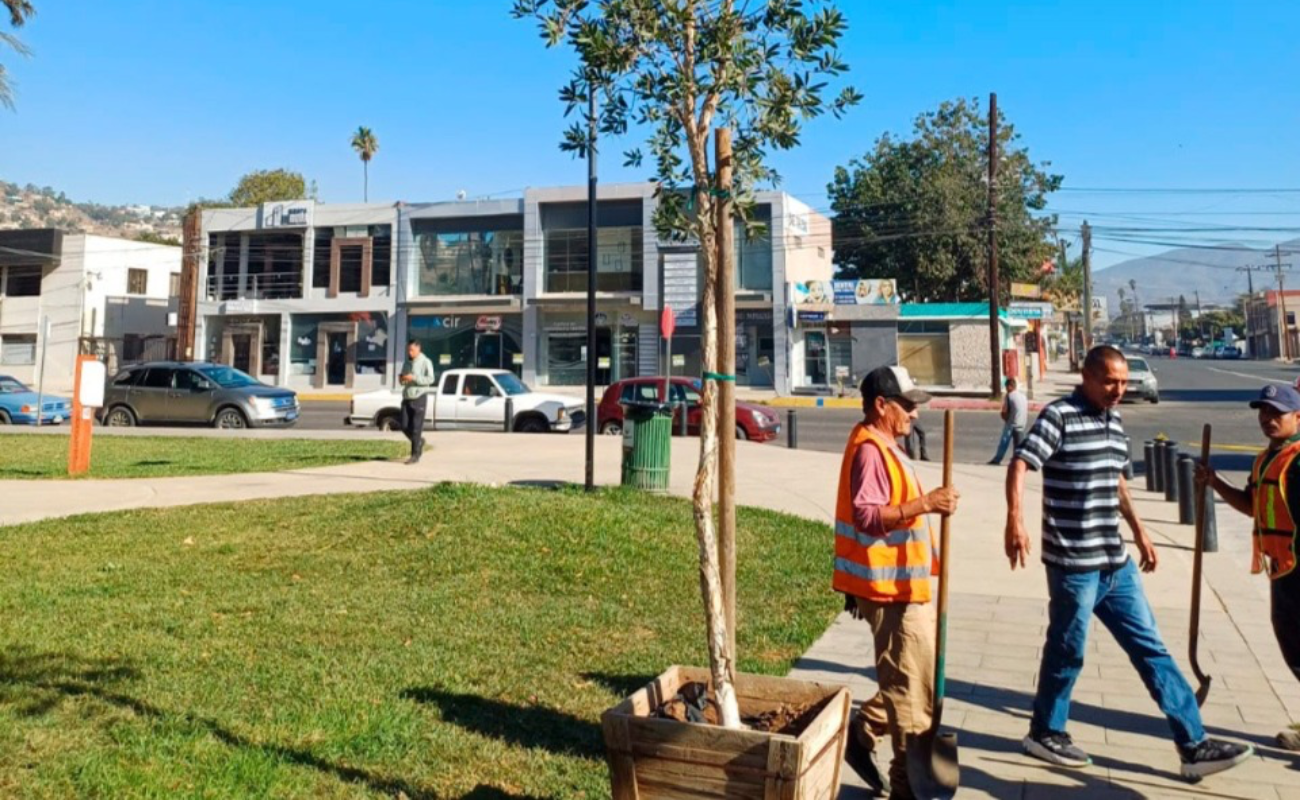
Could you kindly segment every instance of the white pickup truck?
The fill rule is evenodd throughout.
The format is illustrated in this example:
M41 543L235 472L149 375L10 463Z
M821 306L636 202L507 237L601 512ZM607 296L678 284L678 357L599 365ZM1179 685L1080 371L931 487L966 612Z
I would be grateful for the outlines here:
M489 369L455 369L444 372L428 394L428 406L425 428L472 430L503 430L507 397L512 401L513 430L527 433L564 432L580 428L587 421L583 403L579 398L533 391L510 371ZM373 425L383 430L400 430L401 391L396 388L386 388L354 395L346 424L361 427Z

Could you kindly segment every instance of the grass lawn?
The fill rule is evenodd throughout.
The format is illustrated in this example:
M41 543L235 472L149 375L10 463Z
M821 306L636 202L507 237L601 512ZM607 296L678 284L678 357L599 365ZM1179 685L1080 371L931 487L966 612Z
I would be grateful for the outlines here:
M0 797L418 798L596 798L609 796L598 714L672 663L707 664L690 507L685 501L614 490L587 497L579 491L445 485L417 492L303 498L85 516L0 529L0 765ZM840 606L829 587L831 535L826 525L743 508L738 521L741 669L781 675L830 623Z
M405 443L387 441L259 440L207 437L151 437L102 435L94 437L92 445L92 463L88 478L132 478L272 471L318 467L349 462L404 457L408 449ZM67 477L68 438L56 435L0 435L0 479L43 479Z

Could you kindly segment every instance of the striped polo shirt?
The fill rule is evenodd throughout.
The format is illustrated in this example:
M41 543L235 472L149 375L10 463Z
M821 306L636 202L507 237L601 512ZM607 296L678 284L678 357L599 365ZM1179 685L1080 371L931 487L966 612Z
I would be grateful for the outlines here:
M1077 388L1073 394L1045 406L1015 456L1043 475L1042 561L1052 566L1078 572L1123 567L1129 557L1120 529L1119 482L1129 455L1118 411L1095 408Z

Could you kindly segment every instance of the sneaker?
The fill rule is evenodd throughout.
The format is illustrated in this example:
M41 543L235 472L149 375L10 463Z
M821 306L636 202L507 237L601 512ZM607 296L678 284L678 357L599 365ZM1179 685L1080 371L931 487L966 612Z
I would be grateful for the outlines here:
M1292 728L1278 732L1276 739L1278 746L1282 749L1290 751L1300 751L1300 729Z
M862 741L850 730L845 755L845 761L867 785L872 797L889 797L891 792L890 783L885 773L880 768L876 755L875 749Z
M1249 759L1254 753L1253 747L1212 739L1207 739L1197 745L1178 748L1182 763L1180 772L1183 777L1197 781L1206 776L1227 770L1240 764Z
M1068 733L1051 731L1044 733L1027 735L1021 742L1026 753L1046 762L1066 767L1079 768L1091 765L1092 761L1088 754L1074 744Z
M408 465L413 465L418 464L420 460L420 456L410 456L405 463Z

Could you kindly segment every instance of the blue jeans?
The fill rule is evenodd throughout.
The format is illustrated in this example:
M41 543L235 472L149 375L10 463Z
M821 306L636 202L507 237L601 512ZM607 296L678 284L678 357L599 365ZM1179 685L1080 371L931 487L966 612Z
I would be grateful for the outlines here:
M1010 426L1004 426L996 454L990 463L996 464L1000 464L1009 446L1013 444L1018 448L1025 435L1024 429Z
M1073 573L1048 565L1049 626L1041 664L1031 726L1031 733L1064 732L1068 723L1071 692L1083 665L1089 625L1094 612L1130 658L1151 695L1167 719L1176 744L1180 746L1198 744L1206 738L1194 693L1162 642L1153 615L1142 588L1135 562L1131 558L1122 568Z

